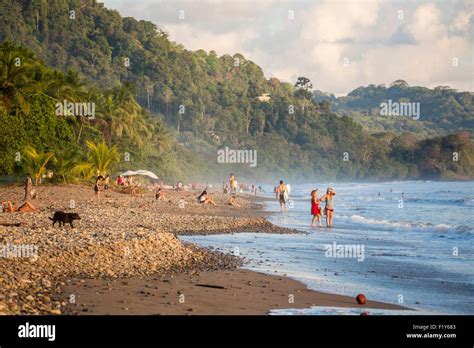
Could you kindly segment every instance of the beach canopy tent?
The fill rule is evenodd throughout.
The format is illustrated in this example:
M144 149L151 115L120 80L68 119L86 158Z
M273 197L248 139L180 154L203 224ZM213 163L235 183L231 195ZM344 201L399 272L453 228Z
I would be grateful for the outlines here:
M134 171L130 170L121 174L121 175L126 176L131 176L138 175L147 176L153 179L159 179L157 175L150 171L146 170L140 170Z

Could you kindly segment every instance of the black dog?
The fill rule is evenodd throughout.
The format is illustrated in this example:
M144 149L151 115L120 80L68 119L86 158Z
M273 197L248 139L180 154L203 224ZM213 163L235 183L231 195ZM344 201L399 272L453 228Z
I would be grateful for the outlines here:
M62 222L63 227L65 223L69 223L72 229L74 227L73 225L73 221L76 220L81 220L80 216L76 213L66 213L61 211L57 211L56 213L55 211L53 218L48 218L53 221L53 227L56 222L60 222L59 223L60 228Z

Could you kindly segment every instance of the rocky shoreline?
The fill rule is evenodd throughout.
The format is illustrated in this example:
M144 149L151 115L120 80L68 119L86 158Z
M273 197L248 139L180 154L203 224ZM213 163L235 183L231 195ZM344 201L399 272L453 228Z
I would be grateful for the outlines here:
M0 244L6 252L0 259L0 267L5 270L0 277L0 314L61 314L72 299L62 292L62 287L67 286L71 278L98 279L114 279L130 277L140 277L159 274L192 274L197 272L236 269L243 262L239 258L200 248L191 244L184 244L175 236L185 234L208 234L242 232L295 233L299 232L273 225L256 212L255 201L239 197L240 208L225 205L228 196L213 192L218 207L204 207L196 202L194 193L169 191L166 201L155 201L151 191L141 198L110 191L99 205L91 203L92 191L87 187L74 185L38 187L40 200L34 203L41 209L35 213L0 213L0 223L20 225L0 226ZM49 219L56 210L79 213L81 220L74 222L76 226L52 227ZM21 195L21 187L9 186L3 190L2 199L18 200ZM178 203L181 199L186 202L185 208L180 208ZM18 250L22 246L25 250L21 254Z

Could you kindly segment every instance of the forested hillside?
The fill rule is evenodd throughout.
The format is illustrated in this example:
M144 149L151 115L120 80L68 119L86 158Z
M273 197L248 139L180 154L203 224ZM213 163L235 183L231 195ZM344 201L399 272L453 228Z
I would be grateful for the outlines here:
M394 82L388 87L381 85L371 85L355 89L346 96L339 97L319 91L313 91L314 98L316 102L326 101L330 102L334 112L346 114L355 119L369 131L377 132L384 131L394 131L398 132L411 131L425 137L439 135L444 135L461 131L474 129L474 105L472 92L460 92L447 86L439 86L433 89L416 86L409 86L406 81L400 80ZM394 102L419 103L420 107L420 118L415 120L409 117L389 117L380 115L380 104L389 100Z
M474 178L474 163L472 137L467 133L449 138L450 148L460 153L459 161L453 164L452 155L444 147L440 153L435 151L444 140L422 141L415 138L407 144L398 139L404 135L371 134L352 118L331 112L331 102L337 110L339 101L314 100L311 81L301 76L295 85L273 78L267 79L258 65L239 54L219 56L214 52L190 51L168 39L168 34L152 23L123 17L93 0L3 0L0 4L0 85L1 104L0 109L0 171L6 175L22 169L16 167L15 154L30 145L43 152L68 157L71 152L78 153L77 166L87 159L87 144L104 142L108 147L115 147L120 159L114 169L149 169L166 179L178 179L214 181L226 177L231 170L243 177L266 181L282 177L312 181L326 178L351 180L430 177L439 179ZM217 150L226 146L233 149L257 150L258 162L256 168L245 164L217 164ZM95 103L95 118L68 115L59 117L55 114L55 104L64 100L80 103ZM460 120L454 130L464 129L473 125ZM470 100L461 100L464 109ZM22 62L18 67L15 60L19 56ZM431 156L436 152L437 156L435 164Z

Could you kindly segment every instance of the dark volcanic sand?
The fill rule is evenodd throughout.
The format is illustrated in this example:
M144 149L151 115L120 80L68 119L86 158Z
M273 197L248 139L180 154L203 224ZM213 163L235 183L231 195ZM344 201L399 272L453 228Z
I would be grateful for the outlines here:
M176 314L201 315L230 314L247 315L267 314L270 309L289 308L307 308L315 305L324 306L355 307L364 308L405 309L398 305L369 301L363 306L357 304L355 298L344 296L308 290L304 284L289 278L263 274L246 270L240 269L231 271L210 271L192 275L185 274L170 276L151 276L141 279L137 278L110 280L82 280L75 279L63 288L63 295L75 294L76 304L67 304L64 314L122 314L171 315ZM294 303L289 303L290 295L293 295Z

